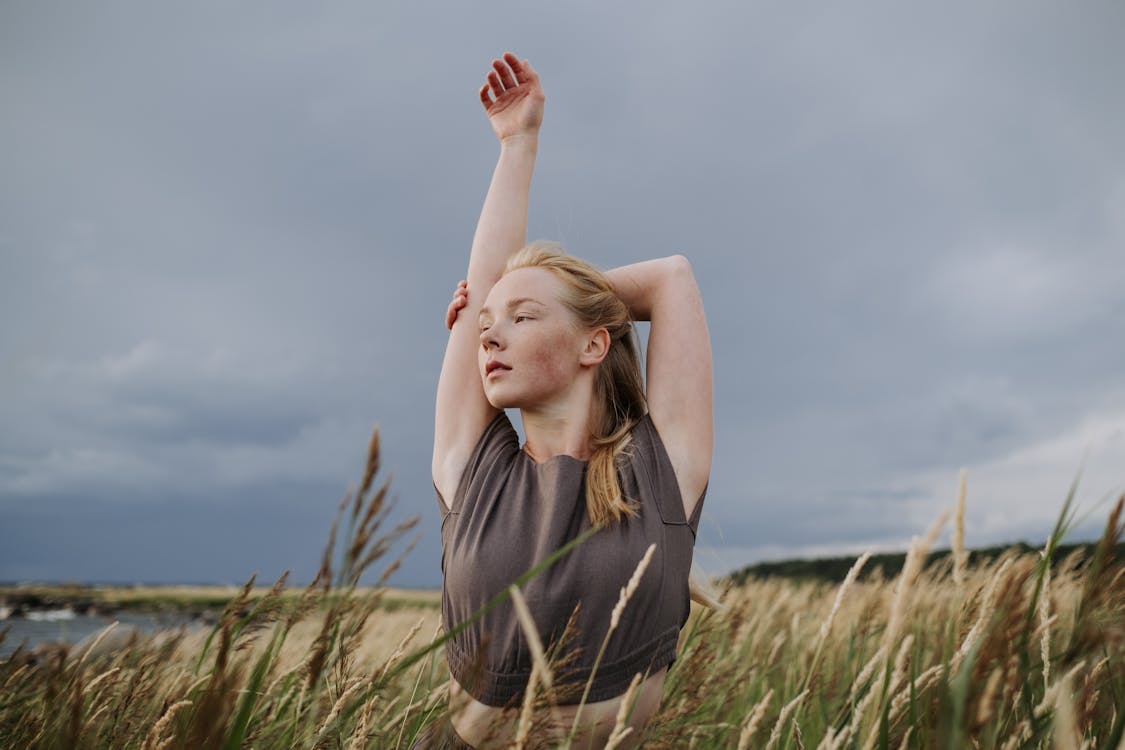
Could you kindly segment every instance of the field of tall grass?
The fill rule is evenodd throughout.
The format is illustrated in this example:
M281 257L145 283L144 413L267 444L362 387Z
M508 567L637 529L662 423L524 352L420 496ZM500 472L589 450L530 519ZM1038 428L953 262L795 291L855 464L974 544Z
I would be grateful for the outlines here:
M947 519L941 519L911 547L902 571L894 579L858 578L867 556L860 557L842 585L755 579L724 591L722 609L696 609L682 633L678 660L669 672L661 712L640 737L631 736L623 714L610 742L657 748L1080 748L1125 750L1125 569L1112 555L1122 532L1122 500L1111 512L1098 551L1090 558L1055 559L1054 550L1072 519L1072 490L1041 554L1014 553L972 568L962 547L964 492L954 522L954 552L943 564L924 568L923 562ZM382 606L380 589L358 588L359 579L376 564L384 566L378 585L392 574L398 562L384 563L393 544L410 533L411 522L386 530L388 484L373 488L379 462L376 436L360 488L344 500L315 582L297 591L280 581L264 596L250 597L250 585L227 605L218 625L208 635L160 634L105 652L96 643L35 654L19 651L0 663L0 748L409 748L425 726L448 710L439 613L431 606ZM514 737L497 739L514 747L558 747L569 740L544 733L552 700L549 649L523 705L513 708Z

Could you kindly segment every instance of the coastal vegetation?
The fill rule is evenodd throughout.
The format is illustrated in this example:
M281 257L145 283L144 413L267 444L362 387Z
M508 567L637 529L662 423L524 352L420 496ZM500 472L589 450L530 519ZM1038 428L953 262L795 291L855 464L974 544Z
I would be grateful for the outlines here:
M1015 548L973 559L963 547L964 493L959 499L951 552L928 566L929 552L949 518L943 517L913 543L899 567L871 575L873 557L852 559L841 582L744 576L724 583L723 608L693 610L668 679L661 712L645 731L645 748L857 748L1125 748L1125 570L1116 555L1123 531L1123 499L1110 512L1102 539L1091 549L1065 551L1060 545L1073 518L1072 490L1042 550ZM364 479L356 492L344 499L315 581L305 588L289 588L284 577L266 590L255 590L253 579L225 603L210 631L134 638L106 653L96 643L17 652L0 661L0 746L36 748L409 748L424 727L449 709L439 613L432 600L382 607L394 594L383 586L399 564L388 553L411 532L412 521L386 529L388 484L372 487L379 464L378 439L373 439ZM537 672L523 704L513 707L520 731L509 740L512 747L566 747L571 739L542 734L563 653L549 647L536 653ZM622 714L610 745L633 741ZM358 583L376 564L383 566L371 587ZM518 585L503 593L521 603ZM628 607L628 590L617 608Z

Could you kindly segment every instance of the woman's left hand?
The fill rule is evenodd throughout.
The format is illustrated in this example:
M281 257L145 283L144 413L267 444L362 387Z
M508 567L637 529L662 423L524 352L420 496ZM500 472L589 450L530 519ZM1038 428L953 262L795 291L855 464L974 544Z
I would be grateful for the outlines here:
M467 282L463 279L459 283L446 313L445 323L447 328L451 330L457 318L459 313L467 304Z

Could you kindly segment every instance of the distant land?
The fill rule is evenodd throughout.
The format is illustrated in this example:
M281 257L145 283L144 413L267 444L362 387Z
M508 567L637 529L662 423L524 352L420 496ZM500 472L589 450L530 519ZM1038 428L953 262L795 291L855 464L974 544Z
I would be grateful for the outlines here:
M782 578L796 580L814 580L834 583L842 581L859 555L810 559L793 559L756 563L737 570L724 578L742 586L748 579ZM873 577L892 578L901 571L906 557L906 552L873 554L859 575L859 580L869 580ZM1024 542L969 550L969 566L976 566L996 559L1006 552L1025 553L1042 551L1044 545L1033 546ZM1056 565L1066 560L1072 555L1077 555L1076 564L1083 563L1092 556L1098 541L1062 544L1056 547L1054 561ZM949 564L950 549L939 549L931 552L927 558L926 568ZM1118 560L1125 559L1125 542L1118 542L1114 548L1114 557Z

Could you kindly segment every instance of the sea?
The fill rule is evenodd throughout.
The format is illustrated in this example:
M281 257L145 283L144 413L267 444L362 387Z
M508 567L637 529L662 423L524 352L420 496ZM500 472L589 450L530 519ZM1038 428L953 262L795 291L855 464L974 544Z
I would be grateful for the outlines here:
M4 633L3 640L0 644L0 659L9 657L22 643L25 649L32 649L44 643L57 643L74 644L106 627L114 621L119 623L118 628L135 627L146 633L152 633L160 630L205 629L211 626L197 618L175 613L137 613L123 612L110 615L92 615L80 614L68 609L33 611L26 617L11 617L0 621L0 633Z

